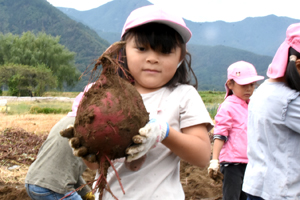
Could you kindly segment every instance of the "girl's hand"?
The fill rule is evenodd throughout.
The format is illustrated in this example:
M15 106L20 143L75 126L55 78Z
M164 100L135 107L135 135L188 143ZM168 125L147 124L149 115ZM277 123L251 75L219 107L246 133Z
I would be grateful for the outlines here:
M214 159L210 161L210 164L208 168L208 173L209 177L215 181L216 183L220 183L223 179L223 174L219 171L220 167L219 160L215 159Z
M217 176L220 166L219 164L219 160L212 160L211 159L210 164L208 168L208 173L211 178L215 178L213 177Z
M166 122L160 121L155 119L151 119L144 127L139 130L139 135L137 135L133 137L133 141L136 145L131 146L126 149L126 154L128 154L126 161L129 162L136 160L140 158L146 154L152 147L155 147L155 145L163 140L168 136L169 132L169 124Z

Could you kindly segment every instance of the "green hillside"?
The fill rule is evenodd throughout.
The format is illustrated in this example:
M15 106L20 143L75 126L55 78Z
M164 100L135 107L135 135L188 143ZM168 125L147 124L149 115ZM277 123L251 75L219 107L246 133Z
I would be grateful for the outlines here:
M23 32L32 31L33 33L44 32L53 36L60 36L60 43L67 47L71 51L76 52L75 60L76 66L82 73L86 68L86 66L90 64L93 60L100 56L102 53L109 45L107 41L99 37L95 31L86 26L71 19L59 10L51 5L45 0L0 0L0 30L3 34L10 33L21 35ZM83 89L87 82L88 77L84 77L74 88L65 88L68 90L80 91Z
M153 4L146 0L114 0L107 3L100 6L100 7L85 11L80 11L70 8L63 8L59 7L57 8L75 20L82 23L87 25L94 30L95 30L100 37L104 38L111 43L112 43L120 39L121 32L124 24L131 11L139 7Z
M227 69L229 65L240 60L243 60L252 63L256 68L258 74L266 77L266 73L268 65L272 62L272 57L259 55L246 51L229 47L223 46L214 46L188 45L188 50L192 56L192 66L197 77L199 85L198 89L203 90L210 90L223 91L225 90L224 85L227 78Z
M45 0L0 0L0 32L5 33L21 34L27 31L31 31L35 33L43 31L54 36L61 35L60 43L64 45L71 51L76 52L76 66L82 73L90 63L99 56L110 44L98 36L96 32L80 22L76 22L54 7ZM226 80L226 70L229 65L239 60L244 60L253 63L260 75L265 75L267 67L272 59L270 56L263 56L239 49L223 46L204 46L192 44L188 44L188 50L192 55L192 66L195 72L199 82L199 89L204 90L224 90L224 84ZM115 40L118 40L119 35L118 31L120 31L126 18L121 16L128 15L132 8L141 6L150 2L144 0L132 0L126 7L123 0L115 0L97 8L89 10L98 15L97 20L90 18L89 22L94 21L94 23L102 22L98 29L104 33L102 34L112 35L113 30L118 27L118 30L114 33ZM66 91L82 91L87 82L89 77L85 76L74 88L65 88ZM82 12L80 16L72 8L68 12L75 12L74 16L83 20L89 12ZM197 37L194 33L193 37Z
M222 45L252 52L257 54L273 56L285 37L286 28L293 23L299 23L300 20L286 17L280 17L272 15L261 17L250 17L238 22L231 22L231 23L223 21L207 22L195 22L185 19L186 23L193 35L188 44L215 46L218 45ZM139 7L152 4L152 3L147 0L114 0L93 9L84 11L80 11L70 8L65 8L57 7L63 12L75 20L87 25L98 33L100 37L104 38L111 43L119 39L124 22L131 11Z

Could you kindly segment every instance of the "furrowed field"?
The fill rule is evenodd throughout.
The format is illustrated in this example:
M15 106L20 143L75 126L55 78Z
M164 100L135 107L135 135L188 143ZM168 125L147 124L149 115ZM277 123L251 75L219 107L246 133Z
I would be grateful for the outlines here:
M24 101L8 101L7 105L9 110L0 113L0 164L0 199L13 200L30 200L26 193L24 186L24 181L28 168L35 158L39 148L47 136L52 127L72 109L72 99L78 96L78 92L46 92L43 97L65 97L72 98L69 101L52 101L46 100ZM207 176L207 169L201 169L182 161L181 166L181 180L186 196L186 200L214 200L221 199L222 195L221 189L222 183L214 181ZM211 91L199 91L200 94L212 118L214 118L219 105L224 99L225 92ZM87 182L93 179L95 172L86 169L84 176ZM2 96L6 96L6 92L3 92Z

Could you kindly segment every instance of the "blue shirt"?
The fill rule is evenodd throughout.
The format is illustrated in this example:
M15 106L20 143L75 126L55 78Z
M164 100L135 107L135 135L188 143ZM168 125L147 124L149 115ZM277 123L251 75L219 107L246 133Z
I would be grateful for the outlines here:
M269 82L267 79L257 90L251 98L248 110L248 146L247 153L249 162L246 169L243 187L243 191L252 195L257 196L269 200L291 200L300 199L300 99L299 92L292 90L280 82Z

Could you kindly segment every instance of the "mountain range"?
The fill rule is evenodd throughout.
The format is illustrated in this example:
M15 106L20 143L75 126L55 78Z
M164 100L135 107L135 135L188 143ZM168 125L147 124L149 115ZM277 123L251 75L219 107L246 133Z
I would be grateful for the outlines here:
M120 39L121 30L126 19L130 12L138 7L152 4L146 0L114 0L99 7L86 11L79 11L69 8L58 8L54 7L45 0L0 0L0 32L5 33L21 34L27 31L31 31L35 33L43 31L54 36L61 36L60 43L64 45L71 51L76 52L75 62L79 71L83 72L90 63L95 59L112 43ZM199 90L224 90L224 84L226 80L226 70L229 65L238 60L243 60L253 63L260 75L265 75L267 67L271 61L276 50L284 39L286 28L292 23L299 22L299 20L283 17L278 17L274 15L264 17L248 18L239 22L228 23L223 21L210 22L202 23L185 20L187 25L193 33L193 37L188 44L188 50L192 55L192 65L199 82ZM81 91L88 82L88 77L84 77L74 88L64 88L68 91Z
M238 22L231 22L231 23L222 21L210 22L195 22L184 19L186 23L193 35L188 44L206 45L210 46L221 45L240 49L263 55L273 56L279 46L285 38L285 33L287 28L290 24L300 22L300 20L293 19L285 17L278 17L273 15L262 17L250 17ZM97 32L99 36L105 39L111 43L120 39L120 35L124 24L127 17L131 11L139 7L153 4L146 0L113 0L97 8L85 11L80 11L70 8L57 7L63 12L71 18L88 26Z
M99 37L97 33L86 25L82 24L70 19L69 17L56 8L54 7L45 0L0 0L0 30L3 34L10 33L20 35L24 32L31 31L35 34L42 31L53 36L60 36L60 43L65 46L71 51L76 52L75 61L76 66L79 71L83 72L92 61L101 55L104 50L110 45L108 41ZM74 88L64 88L67 90L76 90L81 91L88 82L88 78L84 77Z

